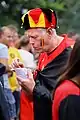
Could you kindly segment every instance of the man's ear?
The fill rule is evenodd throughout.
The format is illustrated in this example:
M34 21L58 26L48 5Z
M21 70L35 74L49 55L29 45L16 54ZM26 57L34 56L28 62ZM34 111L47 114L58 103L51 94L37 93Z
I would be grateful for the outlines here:
M51 27L50 26L47 30L47 33L50 35L54 34L53 33L53 31Z

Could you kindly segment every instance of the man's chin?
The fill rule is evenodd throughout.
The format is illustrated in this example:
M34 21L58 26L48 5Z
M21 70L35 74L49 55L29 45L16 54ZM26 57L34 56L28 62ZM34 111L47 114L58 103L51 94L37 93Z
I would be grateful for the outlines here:
M44 51L42 50L37 50L36 48L35 52L38 53L42 53Z

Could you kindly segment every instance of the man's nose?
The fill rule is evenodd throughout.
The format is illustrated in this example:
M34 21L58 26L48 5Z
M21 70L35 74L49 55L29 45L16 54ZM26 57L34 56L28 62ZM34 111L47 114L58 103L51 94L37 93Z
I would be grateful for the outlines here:
M8 40L13 41L13 37L12 36L8 38L10 39Z
M34 43L34 39L33 38L29 38L29 43L33 45Z

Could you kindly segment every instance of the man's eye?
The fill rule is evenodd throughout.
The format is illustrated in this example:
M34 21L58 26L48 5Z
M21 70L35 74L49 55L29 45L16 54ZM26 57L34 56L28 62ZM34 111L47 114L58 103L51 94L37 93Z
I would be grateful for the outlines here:
M8 36L8 38L12 38L12 36Z
M34 39L37 39L39 37L34 37Z
M37 37L33 36L29 36L29 38L37 39Z

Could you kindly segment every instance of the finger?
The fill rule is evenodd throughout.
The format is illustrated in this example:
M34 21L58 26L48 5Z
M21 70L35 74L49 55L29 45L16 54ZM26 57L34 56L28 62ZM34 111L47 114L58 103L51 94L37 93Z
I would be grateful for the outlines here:
M19 80L18 82L21 87L22 84Z
M11 71L12 70L16 69L15 68L15 67L12 63L10 66Z
M22 69L24 66L22 62L19 62L19 65Z
M20 86L24 89L28 88L26 87L27 81L22 80L22 78L18 76L17 75L17 79Z
M28 79L26 79L26 80L19 76L16 76L18 81L22 83L20 84L25 84L26 81L27 83Z
M17 59L14 59L12 64L17 68L21 67L19 65L19 63Z
M15 59L17 60L15 61L20 62L20 59L18 58Z
M19 68L19 64L15 62L14 61L13 65L15 68Z
M16 67L20 68L18 67L24 67L23 63L19 61L21 60L17 58L15 59L14 59L13 63Z
M17 76L16 77L19 83L20 81L22 84L23 79L21 77Z

